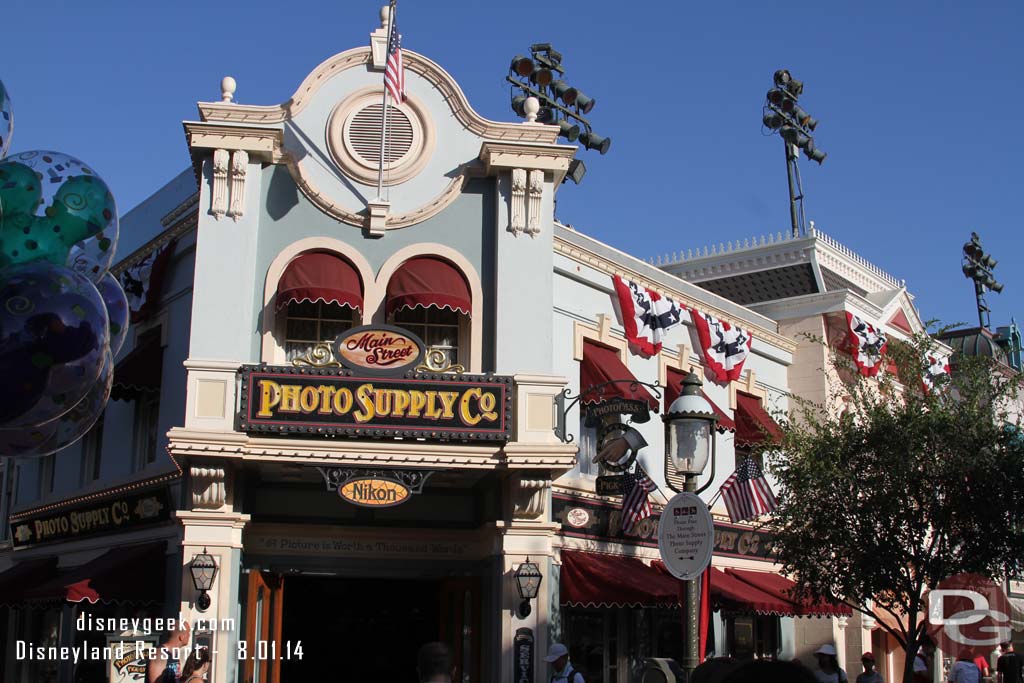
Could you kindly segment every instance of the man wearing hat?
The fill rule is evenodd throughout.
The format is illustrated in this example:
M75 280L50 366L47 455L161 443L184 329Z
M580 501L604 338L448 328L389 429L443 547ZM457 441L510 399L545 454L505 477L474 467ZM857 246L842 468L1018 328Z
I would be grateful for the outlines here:
M581 673L574 670L572 666L569 662L569 651L565 645L558 643L553 643L550 647L547 655L544 660L551 664L553 669L553 674L550 679L550 683L585 683L584 679Z
M856 683L885 683L880 673L874 669L876 662L873 653L869 651L864 653L861 658L861 662L864 669L863 673L857 676Z
M815 651L818 662L818 670L814 672L815 678L818 683L848 683L847 673L840 668L838 663L837 652L834 646L830 644L824 644Z

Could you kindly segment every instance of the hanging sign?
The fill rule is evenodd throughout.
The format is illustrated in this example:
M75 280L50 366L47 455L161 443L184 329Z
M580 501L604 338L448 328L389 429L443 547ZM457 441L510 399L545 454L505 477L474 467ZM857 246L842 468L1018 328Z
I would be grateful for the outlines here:
M658 546L661 557L671 574L682 580L694 580L710 565L714 542L714 524L707 506L695 493L683 492L674 496L667 504L660 518L658 529Z
M106 636L106 645L112 657L108 662L107 680L111 683L145 683L147 665L158 645L158 637L154 634L146 635L136 632L128 632L119 636L110 635Z
M403 329L387 325L370 325L353 328L335 340L332 350L336 359L343 365L362 374L385 375L401 375L419 365L424 355L424 344L418 337Z
M405 502L413 495L422 493L423 487L434 471L422 470L374 470L355 468L317 467L323 477L328 491L336 491L340 498L359 506L377 508L395 506Z
M450 440L507 440L510 435L512 392L512 377L488 375L417 375L410 373L401 378L351 376L352 371L327 368L299 368L280 366L243 366L239 371L241 382L241 407L238 426L244 432L321 436L342 435L368 438L397 436Z
M535 641L532 630L528 628L518 628L514 638L513 650L515 673L515 683L532 683L534 679L533 673L534 667L534 645Z
M357 505L365 507L388 507L398 505L406 501L410 495L409 489L399 482L384 479L372 478L362 478L347 482L338 489L339 495L344 499Z
M598 476L596 480L596 493L599 495L623 495L625 475L616 475L614 476Z

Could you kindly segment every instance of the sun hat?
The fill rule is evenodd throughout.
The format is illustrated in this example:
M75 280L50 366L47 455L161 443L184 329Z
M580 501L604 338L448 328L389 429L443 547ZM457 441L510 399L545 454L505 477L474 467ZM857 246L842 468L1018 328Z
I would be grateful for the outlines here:
M824 644L816 650L814 654L819 654L831 656L836 656L837 652L834 646L830 644Z
M568 654L568 650L565 645L558 643L554 643L549 647L548 655L544 658L546 662L552 663L561 657Z

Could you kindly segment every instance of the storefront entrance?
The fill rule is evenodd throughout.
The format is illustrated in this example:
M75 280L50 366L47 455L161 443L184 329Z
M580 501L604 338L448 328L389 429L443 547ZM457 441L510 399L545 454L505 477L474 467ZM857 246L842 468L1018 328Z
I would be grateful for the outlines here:
M254 572L250 573L249 639L275 641L280 663L249 661L245 674L245 683L277 683L284 680L345 681L377 680L416 683L416 653L424 643L439 640L450 644L457 676L453 680L468 683L479 680L479 596L477 580L432 580L351 578L298 575L283 576ZM297 655L297 643L301 642L301 660Z

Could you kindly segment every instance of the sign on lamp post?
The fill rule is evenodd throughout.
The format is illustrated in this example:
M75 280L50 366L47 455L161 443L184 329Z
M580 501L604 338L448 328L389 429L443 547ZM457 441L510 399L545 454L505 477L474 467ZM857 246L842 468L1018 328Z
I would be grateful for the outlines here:
M695 580L711 564L714 539L714 524L707 506L696 494L689 492L681 492L674 496L667 504L660 518L658 532L658 545L661 558L672 575L682 580Z

